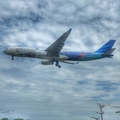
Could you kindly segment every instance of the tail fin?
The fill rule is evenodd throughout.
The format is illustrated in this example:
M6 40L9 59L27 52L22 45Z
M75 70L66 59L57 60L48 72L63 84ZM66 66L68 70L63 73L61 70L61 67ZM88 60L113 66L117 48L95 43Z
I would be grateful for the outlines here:
M115 48L112 49L113 46L116 40L109 40L109 41L96 51L94 52L99 53L106 53L109 54L107 53L111 54L115 49Z

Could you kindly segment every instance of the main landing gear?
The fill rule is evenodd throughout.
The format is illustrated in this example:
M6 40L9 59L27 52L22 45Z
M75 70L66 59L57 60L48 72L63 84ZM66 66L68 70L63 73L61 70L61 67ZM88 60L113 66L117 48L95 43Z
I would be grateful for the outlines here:
M56 63L55 65L59 68L61 68L61 66L60 65Z
M59 66L59 61L58 60L54 58L53 61L53 65L55 61L55 65L59 68L61 68L60 64Z
M12 56L12 60L14 60L14 56Z

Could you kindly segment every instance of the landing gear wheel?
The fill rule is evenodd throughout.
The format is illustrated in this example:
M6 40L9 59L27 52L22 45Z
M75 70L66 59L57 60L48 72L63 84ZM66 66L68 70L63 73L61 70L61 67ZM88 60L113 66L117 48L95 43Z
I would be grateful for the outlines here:
M54 64L59 68L60 68L62 67L58 64Z
M62 68L60 67L62 66L58 65L59 68Z
M14 56L12 56L12 60L14 60Z

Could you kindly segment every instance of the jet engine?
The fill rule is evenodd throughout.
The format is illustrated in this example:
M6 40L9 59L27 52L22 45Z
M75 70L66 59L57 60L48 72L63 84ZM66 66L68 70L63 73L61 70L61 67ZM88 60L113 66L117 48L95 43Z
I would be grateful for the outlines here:
M53 65L53 62L49 60L42 60L41 63L43 65Z

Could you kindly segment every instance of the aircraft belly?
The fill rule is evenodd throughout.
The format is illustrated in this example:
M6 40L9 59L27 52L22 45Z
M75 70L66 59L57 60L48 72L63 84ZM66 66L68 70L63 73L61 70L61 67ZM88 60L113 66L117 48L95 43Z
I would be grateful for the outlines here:
M94 58L90 57L92 58L89 57L85 57L87 58L79 59L79 61L87 61L94 60L101 59L101 57Z

